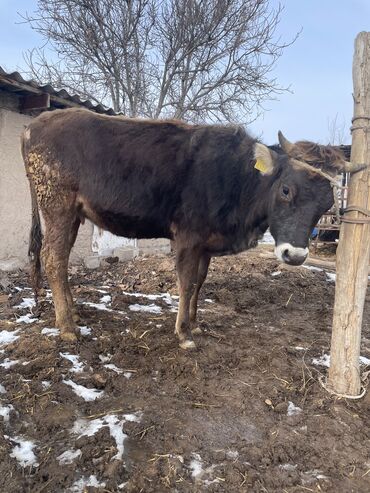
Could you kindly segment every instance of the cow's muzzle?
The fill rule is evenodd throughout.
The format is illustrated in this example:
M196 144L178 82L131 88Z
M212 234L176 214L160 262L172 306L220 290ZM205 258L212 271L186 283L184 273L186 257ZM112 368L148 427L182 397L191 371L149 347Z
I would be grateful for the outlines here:
M290 265L299 265L303 264L306 259L308 255L308 248L293 247L290 243L283 243L275 246L275 254L278 259Z

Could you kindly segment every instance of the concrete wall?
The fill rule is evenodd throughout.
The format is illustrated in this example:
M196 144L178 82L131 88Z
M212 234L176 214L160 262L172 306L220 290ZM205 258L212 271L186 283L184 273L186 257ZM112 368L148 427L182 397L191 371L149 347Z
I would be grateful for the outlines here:
M170 241L166 239L141 239L137 241L138 255L162 254L170 253L171 249Z
M31 221L31 208L30 195L20 150L20 135L26 125L31 121L31 117L8 110L0 109L0 268L11 267L15 268L24 266L27 261L28 237Z

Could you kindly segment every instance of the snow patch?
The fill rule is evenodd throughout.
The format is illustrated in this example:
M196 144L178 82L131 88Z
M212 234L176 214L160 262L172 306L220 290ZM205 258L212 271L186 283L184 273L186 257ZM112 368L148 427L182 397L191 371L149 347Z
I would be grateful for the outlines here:
M69 491L72 493L81 493L85 491L86 491L86 487L104 488L106 483L104 482L99 482L96 477L95 475L90 475L90 477L86 478L82 478L76 481L75 482L67 491Z
M146 305L136 304L131 304L133 305L129 305L129 309L134 312L135 312L158 313L156 314L162 313L162 308L155 304Z
M81 336L86 336L91 335L92 331L92 329L86 326L80 326L79 328Z
M79 373L83 372L84 367L83 363L79 361L79 357L78 355L74 355L67 353L63 353L61 352L59 353L62 358L66 359L72 363L72 368L69 370L74 373Z
M366 365L370 365L370 359L363 356L359 356L361 357L359 359L361 364Z
M48 389L49 387L50 389L51 384L51 383L52 382L43 380L41 383L44 390Z
M4 406L0 404L0 416L3 417L4 421L4 422L8 422L10 417L10 412L15 409L14 408L11 404L4 405Z
M41 334L49 336L54 337L58 336L60 334L60 330L56 328L44 328L41 330Z
M326 354L323 354L321 357L312 359L312 363L315 365L324 366L329 368L330 366L330 356Z
M96 389L87 388L81 385L77 384L71 380L64 380L63 378L62 382L71 387L74 393L88 402L93 401L100 398L104 395L104 391L100 391Z
M116 366L117 365L111 364L104 364L103 366L106 368L111 370L117 373L118 374L124 373L122 372L124 371Z
M83 304L96 309L98 310L111 312L115 311L109 308L103 303L81 302Z
M0 365L2 367L6 369L8 369L15 365L17 365L19 362L19 360L11 360L8 358L6 358Z
M102 427L108 427L110 434L116 443L117 453L112 458L112 460L122 460L124 451L124 442L127 436L122 430L123 425L126 421L133 422L140 422L141 418L141 413L135 414L125 414L120 418L116 415L107 415L103 417L91 420L80 418L76 420L72 429L72 432L80 438L87 435L89 437L95 435Z
M21 303L18 305L14 306L14 308L19 309L31 309L36 306L36 304L34 298L23 298Z
M309 265L302 265L302 267L308 270L310 270L314 272L323 272L323 269L321 268Z
M132 372L124 372L124 377L128 379L130 379L132 375Z
M321 357L312 359L312 363L315 365L324 366L329 368L330 366L330 355L324 353ZM359 360L360 364L366 365L370 365L370 359L360 355Z
M91 420L89 420L82 418L78 418L75 422L72 429L72 433L79 435L79 438L83 436L90 437L94 435L104 426L105 426L103 418L99 418Z
M302 412L302 409L294 404L293 402L289 401L288 405L287 414L289 416L297 415L298 414Z
M232 460L236 460L239 456L239 452L235 450L228 450L226 453L227 458L231 459Z
M282 272L279 270L273 272L272 271L271 276L273 276L273 277L281 275Z
M106 363L110 361L112 357L112 356L109 352L106 356L101 354L100 353L99 358L102 363Z
M180 297L173 295L169 294L171 293L151 294L146 294L138 292L136 293L131 293L123 291L122 292L123 294L129 296L147 299L151 301L155 301L159 299L162 299L165 303L173 308L177 308L178 307L178 303L176 300Z
M10 331L4 330L0 331L0 347L11 343L18 339L19 337L20 336L16 335L20 330L21 329L16 329L18 330Z
M212 480L205 479L203 482L205 486L208 486L215 483L219 483L220 481L220 479L218 478L216 478Z
M79 457L82 453L80 449L75 450L71 449L67 450L63 453L57 457L57 459L61 465L64 464L69 464L73 463L75 459Z
M193 458L189 464L190 470L191 468L192 477L195 478L199 477L203 472L203 468L201 456L198 454L194 453L192 454Z
M6 392L6 391L5 387L1 384L0 385L0 394L5 394Z
M39 319L35 318L32 318L32 314L29 313L29 314L24 315L16 319L16 322L19 323L25 323L30 324L37 321Z
M325 271L326 276L328 281L330 282L334 282L335 284L336 278L336 274L334 273L327 272Z
M286 471L291 472L292 472L297 469L297 464L293 464L285 463L287 464L283 464L279 465L279 468Z
M126 420L124 421L135 422L140 422L142 417L142 413L140 412L138 412L134 414L124 414L123 417Z
M105 303L100 303L84 302L80 302L80 304L83 304L90 307L94 308L98 310L110 312L114 312L114 313L122 315L126 315L126 313L124 311L116 310L107 307Z
M301 474L302 478L302 483L305 484L311 484L317 480L326 480L329 478L323 474L321 470L315 469L314 470L310 470L305 472Z
M33 466L37 467L39 465L37 461L36 455L34 454L33 449L35 445L31 440L27 440L19 436L12 437L5 435L3 436L9 441L16 444L13 448L10 456L16 459L22 467Z
M335 282L336 280L336 273L329 272L321 268L313 266L307 265L303 265L302 267L309 270L316 272L325 272L326 277L327 281L331 282Z
M101 296L100 303L102 303L106 304L111 303L112 299L111 295L108 294L106 295L102 297Z
M192 453L193 458L190 462L189 467L190 468L192 477L198 482L201 481L205 486L209 486L211 484L220 482L218 478L212 479L211 476L216 466L217 465L212 465L204 469L203 466L203 462L200 455L196 453Z
M122 460L124 449L124 442L127 436L122 430L122 422L116 417L118 416L110 415L106 416L105 420L109 428L111 436L115 440L116 444L117 452L112 458L112 460Z

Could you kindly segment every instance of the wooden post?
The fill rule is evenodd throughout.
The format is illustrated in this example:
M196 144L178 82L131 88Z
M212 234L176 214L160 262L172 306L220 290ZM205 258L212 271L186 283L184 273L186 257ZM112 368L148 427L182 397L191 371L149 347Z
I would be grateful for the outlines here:
M337 273L331 347L331 365L329 371L328 388L339 394L356 396L360 394L361 386L359 362L362 318L368 280L368 269L370 249L370 224L355 224L344 222L341 227L339 246L338 244L336 269ZM351 163L370 163L370 33L360 32L356 38L353 64L354 104L354 115L352 133ZM366 169L351 176L349 186L348 205L354 205L370 210L370 172ZM367 216L359 212L348 212L345 217L363 219Z

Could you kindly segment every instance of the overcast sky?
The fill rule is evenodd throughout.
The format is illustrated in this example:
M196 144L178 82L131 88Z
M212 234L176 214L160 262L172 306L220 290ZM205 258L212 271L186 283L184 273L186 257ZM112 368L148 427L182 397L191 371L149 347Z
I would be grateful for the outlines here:
M353 110L352 99L352 63L354 39L359 31L370 30L370 0L280 0L284 7L279 32L284 40L292 39L295 33L302 29L300 36L293 46L287 48L272 74L284 86L290 86L291 92L279 96L279 100L265 103L266 112L250 127L254 134L259 136L268 144L276 142L277 131L281 129L290 140L307 139L327 144L331 135L327 124L337 116L338 123L346 128L344 143L349 142L349 130ZM26 50L42 44L41 39L26 24L22 24L17 12L32 11L37 0L0 0L0 66L9 71L20 70L25 66L22 55ZM278 5L278 0L272 0L271 5Z

